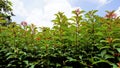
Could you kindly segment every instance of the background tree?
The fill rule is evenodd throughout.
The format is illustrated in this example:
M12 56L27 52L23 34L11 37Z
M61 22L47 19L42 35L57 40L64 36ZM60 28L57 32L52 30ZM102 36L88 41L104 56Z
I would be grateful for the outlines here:
M5 26L9 24L10 24L11 20L11 16L13 16L12 9L12 2L9 0L0 0L0 25Z

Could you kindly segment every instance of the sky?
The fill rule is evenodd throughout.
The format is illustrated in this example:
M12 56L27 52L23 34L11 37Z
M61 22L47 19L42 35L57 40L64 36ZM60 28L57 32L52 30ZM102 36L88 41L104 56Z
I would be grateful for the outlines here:
M120 0L11 0L13 4L13 13L17 16L12 17L13 21L14 21L20 24L22 21L26 21L29 24L34 24L38 27L44 27L42 26L48 27L52 27L53 25L54 24L50 21L53 20L55 18L54 13L55 15L58 11L63 12L64 12L67 17L71 17L72 16L71 13L72 10L78 9L86 11L94 10L98 10L97 14L101 16L105 16L105 11L108 10L115 10L115 12L119 17L120 15Z

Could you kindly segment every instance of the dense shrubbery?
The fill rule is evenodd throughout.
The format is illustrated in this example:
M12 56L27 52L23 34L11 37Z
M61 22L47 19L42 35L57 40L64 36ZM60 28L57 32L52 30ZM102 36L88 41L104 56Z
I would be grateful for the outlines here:
M22 22L21 25L14 23L9 24L11 25L5 26L0 25L0 67L3 68L115 68L120 67L120 18L115 16L114 12L107 12L109 13L105 17L101 17L95 14L97 12L96 10L85 13L83 13L85 12L78 9L72 12L74 16L70 18L68 18L61 12L57 12L59 13L55 14L56 16L55 20L51 20L54 24L53 28L51 29L47 27L40 27L40 32L34 24L29 25L28 26L26 22Z

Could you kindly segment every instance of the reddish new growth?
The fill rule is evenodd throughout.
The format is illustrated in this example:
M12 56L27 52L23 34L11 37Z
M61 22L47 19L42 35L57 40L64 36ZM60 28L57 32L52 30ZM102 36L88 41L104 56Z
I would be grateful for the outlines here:
M27 26L27 22L26 21L22 21L21 24L23 26Z
M113 42L113 38L110 37L106 38L106 39L108 43L112 43Z
M78 16L80 13L80 9L76 9L75 11Z
M114 11L110 12L107 12L106 16L104 17L109 18L116 18L117 16L114 12Z
M120 68L120 62L117 63L118 67L119 68Z
M38 41L41 39L38 37L35 39Z

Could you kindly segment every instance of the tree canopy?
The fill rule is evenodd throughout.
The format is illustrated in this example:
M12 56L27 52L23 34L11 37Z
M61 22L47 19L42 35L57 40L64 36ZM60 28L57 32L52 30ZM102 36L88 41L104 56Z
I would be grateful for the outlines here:
M9 0L0 0L0 24L3 26L8 25L11 21L11 16L13 16L12 9L12 2Z

